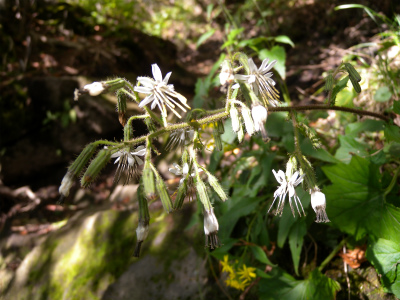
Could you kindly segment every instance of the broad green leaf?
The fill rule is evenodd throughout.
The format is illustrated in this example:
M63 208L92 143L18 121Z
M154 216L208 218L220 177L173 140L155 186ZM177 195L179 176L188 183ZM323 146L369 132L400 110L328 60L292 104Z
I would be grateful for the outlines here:
M220 260L223 260L223 256L227 254L230 249L237 243L239 242L239 239L228 238L224 238L223 241L221 239L222 244L220 247L210 252L212 256L213 256Z
M301 144L301 149L304 155L316 158L322 161L328 162L331 163L339 163L340 161L333 156L326 150L322 148L316 149L314 149L311 143L308 139L304 139Z
M260 300L277 300L275 299L283 300L316 300L325 299L323 300L335 299L336 294L340 289L339 283L321 274L318 270L314 270L306 280L297 280L277 267L275 268L269 273L261 276L259 287L260 287ZM260 275L260 271L256 273Z
M242 190L241 194L232 196L230 200L220 204L221 209L223 210L223 214L219 219L220 230L219 231L219 235L224 238L229 237L232 231L240 217L247 215L253 212L259 204L265 198L259 197L250 198L244 194L248 191Z
M284 35L281 35L276 37L273 39L277 42L281 43L288 44L293 47L295 47L294 43L293 42L288 36Z
M231 119L227 119L224 124L225 130L225 131L221 136L222 141L226 144L231 144L235 141L237 134L232 130Z
M394 240L378 239L374 244L370 245L367 251L367 259L372 262L372 263L381 275L382 275L381 280L383 284L389 291L393 293L398 297L400 297L400 239L398 235L393 237Z
M377 120L367 119L361 122L357 122L349 124L346 128L345 131L346 136L351 135L356 136L360 133L364 133L366 131L379 131L384 130L384 128L385 122L383 121Z
M292 256L294 268L297 275L299 275L298 270L303 243L304 237L306 235L307 231L307 226L305 222L306 218L302 218L300 222L294 226L292 228L289 235L289 244Z
M377 237L388 238L392 235L400 235L400 209L392 205L385 202L381 185L381 176L378 165L372 163L367 159L356 156L354 156L349 164L340 163L335 165L322 167L324 172L333 184L324 188L324 192L327 198L327 213L329 218L334 226L347 233L353 235L357 241L367 234Z
M273 60L277 60L276 65L275 63L274 69L278 72L282 79L286 79L286 69L285 65L286 61L286 53L284 47L280 46L275 46L270 49L270 50L266 49L262 49L259 53L259 60L263 60L267 58L271 61Z
M271 263L266 254L261 247L257 246L252 246L251 249L254 256L257 260L263 263L271 266L275 266L275 265Z
M374 100L378 102L385 102L389 101L392 96L392 95L389 88L385 86L381 87L376 91L376 92L374 96Z
M344 135L346 136L339 136L340 146L337 150L335 156L335 158L345 163L349 163L353 155L366 156L368 155L368 151L366 150L367 146L357 141L354 137L355 136L348 135Z
M394 125L386 125L386 127L384 131L385 136L388 142L393 141L400 143L400 129L398 126Z

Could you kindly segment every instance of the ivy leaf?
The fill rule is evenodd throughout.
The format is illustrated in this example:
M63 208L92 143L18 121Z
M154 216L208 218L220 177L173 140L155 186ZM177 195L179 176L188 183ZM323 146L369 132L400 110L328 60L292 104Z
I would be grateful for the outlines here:
M400 234L400 209L386 202L383 195L384 193L381 186L382 177L379 171L379 166L366 159L356 156L354 156L349 164L340 163L330 166L321 167L333 184L323 189L327 199L327 214L333 225L342 231L352 235L358 240L368 234L378 237L390 239L391 236Z
M285 272L278 268L274 268L272 272L266 274L256 273L262 278L259 285L260 289L260 300L273 300L277 299L282 300L291 300L295 299L298 300L321 299L335 299L336 294L340 289L339 283L321 274L317 269L313 271L307 279L303 280L297 280Z
M400 274L400 241L399 236L393 236L395 241L384 239L378 239L374 244L370 245L367 251L367 259L372 262L372 263L381 275L382 275L381 280L383 284L388 290L396 295L396 297L400 297L400 280L399 282Z
M362 156L366 156L370 153L366 150L367 146L357 141L354 137L355 136L348 135L344 135L346 136L339 136L340 146L337 150L335 156L335 158L341 161L349 163L351 159L354 154Z

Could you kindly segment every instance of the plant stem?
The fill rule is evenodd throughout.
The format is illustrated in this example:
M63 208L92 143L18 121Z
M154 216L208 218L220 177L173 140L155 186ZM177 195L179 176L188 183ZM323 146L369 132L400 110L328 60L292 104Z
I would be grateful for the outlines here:
M348 238L344 238L333 250L326 258L321 264L318 268L318 269L321 273L322 271L327 264L334 258L337 253L343 246L346 243L347 239Z
M318 110L332 110L348 112L353 113L364 116L369 116L377 118L383 120L387 122L391 120L391 118L378 113L351 108L338 106L320 105L307 105L305 106L301 106L279 107L269 107L268 110L272 112L283 111L297 111Z

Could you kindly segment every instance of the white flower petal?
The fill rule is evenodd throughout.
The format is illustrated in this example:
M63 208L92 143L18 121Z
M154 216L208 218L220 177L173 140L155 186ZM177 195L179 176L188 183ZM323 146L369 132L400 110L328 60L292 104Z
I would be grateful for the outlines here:
M138 165L142 165L144 163L142 159L137 156L135 156L136 162L137 160Z
M189 166L186 162L183 166L182 172L184 176L185 175L188 174L189 170Z
M149 95L140 102L139 107L141 108L148 104L154 100L154 95Z
M160 69L157 64L152 64L152 73L154 78L157 82L161 82L163 81L162 76L161 70Z
M255 72L256 70L257 72L257 68L252 58L249 58L248 61L250 72L251 73Z
M165 84L168 84L169 79L172 73L173 72L168 72L170 73L167 73L163 81ZM167 86L169 89L171 85L172 86L172 91L173 89L173 85L172 85L173 84Z

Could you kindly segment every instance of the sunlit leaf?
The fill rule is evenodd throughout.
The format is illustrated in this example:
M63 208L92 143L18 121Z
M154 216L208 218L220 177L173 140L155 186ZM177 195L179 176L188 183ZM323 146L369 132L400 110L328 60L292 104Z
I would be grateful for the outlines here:
M259 59L262 60L269 58L270 61L274 60L278 60L274 67L274 69L278 72L282 79L286 79L286 69L285 65L286 61L286 53L284 47L280 46L275 46L270 49L270 50L266 49L262 49L259 53Z
M215 29L212 29L210 30L202 35L201 35L196 44L196 48L197 48L202 44L208 39L212 36L214 35L215 31Z
M349 164L340 163L336 165L321 167L333 184L324 188L327 199L327 214L333 225L343 231L354 236L356 240L360 239L367 234L378 237L388 238L395 234L400 235L400 210L399 208L385 202L381 185L382 176L377 165L372 163L367 159L356 156L354 156Z
M385 86L381 87L376 91L376 92L374 96L374 100L378 102L385 102L389 101L392 96L392 95L389 88Z

